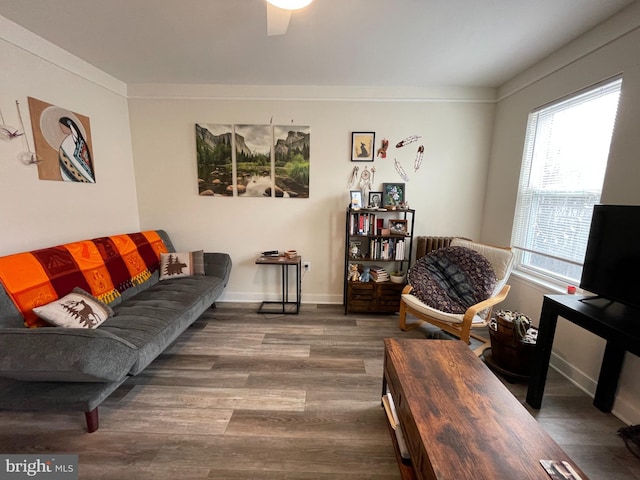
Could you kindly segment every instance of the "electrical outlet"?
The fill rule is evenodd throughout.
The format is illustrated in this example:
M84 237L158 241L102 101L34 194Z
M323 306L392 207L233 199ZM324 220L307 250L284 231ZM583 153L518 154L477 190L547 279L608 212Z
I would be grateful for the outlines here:
M311 263L309 262L304 262L303 265L303 269L305 272L309 272L311 269Z

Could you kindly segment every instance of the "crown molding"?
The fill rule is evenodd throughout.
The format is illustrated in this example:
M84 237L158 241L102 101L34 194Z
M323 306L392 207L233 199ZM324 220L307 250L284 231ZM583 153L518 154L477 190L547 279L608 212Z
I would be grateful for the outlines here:
M0 15L0 39L7 43L32 55L56 67L66 71L98 86L123 97L127 97L127 88L126 84L92 65L4 17Z

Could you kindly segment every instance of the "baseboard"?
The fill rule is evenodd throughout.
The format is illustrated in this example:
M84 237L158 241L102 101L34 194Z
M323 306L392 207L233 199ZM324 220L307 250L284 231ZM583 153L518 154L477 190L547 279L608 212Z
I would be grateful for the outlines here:
M613 414L627 425L636 425L640 424L640 410L634 405L630 402L625 399L618 396L615 401L613 410L612 411Z
M552 368L557 371L573 384L592 398L594 398L597 385L597 380L591 378L584 373L567 362L556 354L552 353L550 364ZM611 413L627 425L640 424L640 411L637 406L618 394L615 399L614 406Z
M229 292L225 291L218 299L219 302L250 303L259 303L263 301L277 301L281 300L280 294L270 294L247 292ZM306 304L330 304L343 305L343 298L342 294L310 294L302 292L302 296L301 303ZM295 294L289 293L289 300L295 301Z
M591 378L581 371L554 353L552 353L550 361L550 366L560 373L572 383L592 398L595 396L597 381Z

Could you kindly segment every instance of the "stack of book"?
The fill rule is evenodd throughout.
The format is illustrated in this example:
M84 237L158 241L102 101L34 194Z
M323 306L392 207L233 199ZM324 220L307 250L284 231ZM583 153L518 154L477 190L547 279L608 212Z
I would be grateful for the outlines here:
M371 265L370 270L371 277L374 282L384 282L389 281L389 275L387 271L383 268L379 266L372 266Z
M378 235L379 223L375 214L363 212L361 213L355 213L350 215L349 234L352 235Z

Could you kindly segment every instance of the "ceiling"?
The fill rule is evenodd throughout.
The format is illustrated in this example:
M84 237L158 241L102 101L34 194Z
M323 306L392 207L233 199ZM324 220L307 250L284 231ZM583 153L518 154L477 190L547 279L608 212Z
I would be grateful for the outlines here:
M306 9L292 13L287 35L266 36L266 0L0 0L0 14L128 84L146 83L242 85L284 85L406 87L453 86L496 87L633 2L629 0L316 0Z

